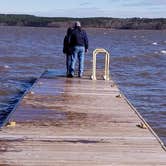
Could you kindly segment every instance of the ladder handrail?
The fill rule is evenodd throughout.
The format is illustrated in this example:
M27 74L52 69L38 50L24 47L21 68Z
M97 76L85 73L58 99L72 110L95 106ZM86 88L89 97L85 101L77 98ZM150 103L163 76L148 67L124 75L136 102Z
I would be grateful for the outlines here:
M106 54L105 55L105 64L104 77L103 75L104 80L109 80L109 68L110 58L110 54L105 49L101 48L98 48L94 50L93 53L93 66L91 79L93 80L97 80L96 77L96 60L97 54L102 53Z

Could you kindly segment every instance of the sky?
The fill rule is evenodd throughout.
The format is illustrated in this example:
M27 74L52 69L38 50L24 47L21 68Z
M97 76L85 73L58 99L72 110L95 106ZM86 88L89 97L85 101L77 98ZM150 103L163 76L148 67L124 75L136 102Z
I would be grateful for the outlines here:
M38 16L55 17L106 17L127 18L133 17L156 18L166 18L166 0L90 0L35 0L0 0L0 13L3 14L29 14Z

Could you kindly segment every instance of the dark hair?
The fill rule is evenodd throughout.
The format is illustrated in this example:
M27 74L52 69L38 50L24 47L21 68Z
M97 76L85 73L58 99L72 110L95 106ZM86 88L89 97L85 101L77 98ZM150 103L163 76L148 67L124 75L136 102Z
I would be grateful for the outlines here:
M70 26L67 30L67 35L70 35L72 31L72 28Z

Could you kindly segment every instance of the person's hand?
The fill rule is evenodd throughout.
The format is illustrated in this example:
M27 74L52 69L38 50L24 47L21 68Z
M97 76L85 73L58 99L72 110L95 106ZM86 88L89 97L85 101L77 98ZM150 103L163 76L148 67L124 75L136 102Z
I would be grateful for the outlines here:
M85 53L88 53L88 49L85 49Z

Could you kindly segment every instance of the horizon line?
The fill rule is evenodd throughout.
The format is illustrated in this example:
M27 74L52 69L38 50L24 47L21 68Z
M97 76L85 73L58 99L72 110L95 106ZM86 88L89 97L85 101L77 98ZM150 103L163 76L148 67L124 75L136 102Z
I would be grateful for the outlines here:
M94 16L80 17L76 17L62 16L43 16L32 14L18 13L0 13L0 15L18 15L18 16L20 15L31 16L45 18L64 18L75 19L94 18L108 18L123 19L130 19L134 18L145 19L166 19L166 17L139 17L135 16L131 17L118 17L104 16Z

